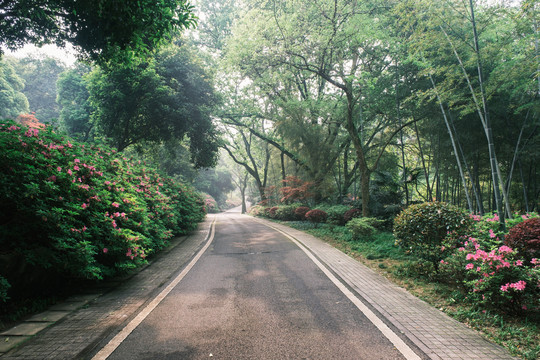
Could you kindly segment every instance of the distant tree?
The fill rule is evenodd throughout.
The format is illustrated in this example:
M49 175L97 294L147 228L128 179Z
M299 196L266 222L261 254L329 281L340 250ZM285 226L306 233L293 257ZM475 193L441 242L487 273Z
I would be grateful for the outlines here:
M56 85L59 74L66 70L65 65L57 59L46 57L27 57L14 62L14 66L19 76L24 80L25 84L23 91L29 102L30 111L41 121L47 123L54 119L58 119L59 115L59 107L56 101L57 93Z
M24 81L15 72L13 67L5 61L0 61L0 119L9 118L14 119L20 114L29 112L29 104L27 98L22 92L24 88Z
M89 101L88 83L85 77L91 70L88 66L78 63L77 67L66 71L59 75L57 83L57 98L56 100L60 107L59 119L60 127L64 130L71 136L84 141L89 139L90 132L93 127L90 121L91 108Z
M94 0L73 1L69 0L0 0L0 46L13 50L20 48L27 43L40 45L53 43L62 47L69 42L77 48L81 57L102 62L115 57L120 53L147 53L156 48L163 38L168 37L173 31L185 28L195 23L191 5L185 0L140 0L136 1Z

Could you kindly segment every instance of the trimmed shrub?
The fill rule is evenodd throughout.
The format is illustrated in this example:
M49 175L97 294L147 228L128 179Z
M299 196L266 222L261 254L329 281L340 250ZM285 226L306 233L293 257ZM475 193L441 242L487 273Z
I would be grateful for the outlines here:
M307 212L305 216L307 220L311 222L316 224L325 222L327 218L327 213L324 211L318 209L314 209Z
M311 209L308 207L304 206L300 206L295 209L295 213L296 219L301 220L306 220L306 213L310 211Z
M472 221L467 213L463 210L459 208L448 204L436 202L431 202L411 206L399 214L396 218L394 224L394 234L396 238L396 244L413 254L423 259L431 262L437 267L440 261L446 257L457 245L459 237L467 235L468 232L472 225Z
M334 205L324 209L328 216L326 222L329 224L337 225L341 226L345 225L345 224L344 214L349 210L350 210L350 206L344 205Z
M344 216L344 220L346 223L353 219L353 218L357 218L362 216L362 212L361 210L356 208L353 208L345 212Z
M510 229L508 234L505 238L505 244L517 251L519 255L529 262L534 258L540 259L540 218L530 218L516 225Z
M296 220L296 218L295 211L298 206L298 204L294 204L290 205L282 205L277 208L275 217L277 220L288 221L292 221Z
M375 233L376 229L372 224L377 221L377 219L371 218L354 218L347 223L346 226L351 232L353 236L353 239L358 240L368 237Z
M264 212L265 208L263 206L259 205L255 205L251 207L250 207L248 211L249 214L253 216L264 216Z

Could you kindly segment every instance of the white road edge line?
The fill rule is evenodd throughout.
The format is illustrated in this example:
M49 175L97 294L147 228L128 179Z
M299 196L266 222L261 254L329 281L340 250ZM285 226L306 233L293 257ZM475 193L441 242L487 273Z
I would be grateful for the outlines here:
M317 259L307 248L303 243L281 230L265 223L263 224L272 228L281 233L295 243L307 255L340 290L344 295L348 297L355 306L361 311L402 354L407 360L421 360L421 358L393 331L373 312L362 302Z
M207 249L213 241L215 230L215 223L216 219L215 216L212 222L207 242L205 245L197 254L180 274L155 298L134 318L104 347L91 359L94 360L106 360L120 345L134 330L159 304L172 290L187 274Z

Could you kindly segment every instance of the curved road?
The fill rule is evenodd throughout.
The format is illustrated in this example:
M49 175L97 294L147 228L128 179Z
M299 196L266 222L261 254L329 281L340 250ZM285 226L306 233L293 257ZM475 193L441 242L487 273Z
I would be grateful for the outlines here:
M405 359L391 343L326 276L301 249L282 234L248 217L233 213L217 214L213 242L187 274L110 355L108 359L335 359Z

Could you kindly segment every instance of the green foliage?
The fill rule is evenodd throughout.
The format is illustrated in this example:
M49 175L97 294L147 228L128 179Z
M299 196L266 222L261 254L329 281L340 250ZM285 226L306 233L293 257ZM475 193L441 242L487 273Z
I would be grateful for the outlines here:
M70 69L60 74L57 83L57 96L56 100L60 106L60 111L59 118L60 128L65 131L73 138L84 141L88 140L93 126L90 121L91 107L89 101L88 81L85 76L90 72L90 68L82 64L78 64L74 69Z
M285 221L292 221L296 220L297 216L295 212L296 210L299 206L299 204L293 204L289 205L284 205L278 206L276 211L275 214L275 219Z
M384 221L374 218L364 217L360 217L351 219L345 226L350 230L355 240L364 240L368 238L374 234Z
M61 61L54 58L44 57L34 57L23 58L12 62L18 74L24 81L25 85L23 92L28 99L30 111L43 123L55 123L59 116L59 107L56 101L57 91L57 81L60 73L65 70L65 66Z
M451 205L443 203L433 202L423 204L413 205L401 212L396 218L394 222L394 234L396 238L396 243L405 250L422 259L432 262L436 266L456 244L456 239L467 234L471 227L472 221L467 213L463 210Z
M20 114L29 112L29 105L26 96L23 94L24 84L23 80L15 72L14 68L4 60L0 59L0 119L8 118L15 119Z
M332 206L324 207L320 207L320 209L324 210L327 214L328 216L326 221L327 223L341 226L345 225L345 213L350 210L350 206L346 205L334 205Z
M92 121L101 133L109 139L120 152L129 146L146 142L155 143L188 137L192 160L196 167L207 167L215 165L217 152L214 128L209 115L209 107L214 104L215 99L212 86L205 72L186 44L181 47L171 45L161 50L154 59L132 63L121 64L109 69L96 69L89 75L89 100L92 107Z
M39 289L56 279L101 279L135 267L145 263L148 256L163 248L170 238L191 231L205 216L202 199L193 189L161 175L141 162L134 162L120 156L108 148L78 144L51 131L21 128L11 121L0 124L0 168L5 169L0 175L0 215L1 220L0 245L8 260L0 262L0 272L12 286L13 293L19 295L32 289Z
M508 234L505 238L505 244L517 251L520 256L529 262L534 258L540 259L540 218L530 218L516 225L510 229Z
M28 43L39 45L53 43L63 47L67 42L73 43L83 57L102 62L112 59L118 60L120 53L124 58L137 54L148 54L173 32L191 26L195 21L190 4L184 0L147 0L120 2L113 0L79 1L45 0L8 0L2 2L2 12L3 20L0 24L0 44L10 49L18 49Z
M0 303L5 302L9 300L8 291L11 286L7 280L3 277L0 274Z

